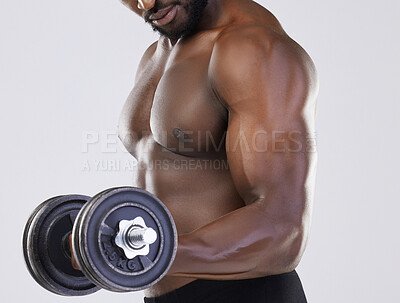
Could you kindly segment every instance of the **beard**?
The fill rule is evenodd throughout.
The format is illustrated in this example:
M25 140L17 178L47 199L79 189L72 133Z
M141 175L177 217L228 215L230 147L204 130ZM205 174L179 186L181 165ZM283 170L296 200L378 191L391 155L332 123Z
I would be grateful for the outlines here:
M156 4L151 10L147 11L144 17L146 23L150 23L154 31L155 31L168 38L173 40L177 40L190 34L196 26L200 20L202 16L204 10L208 3L208 0L188 0L186 4L182 5L183 10L184 10L186 17L181 18L185 20L177 20L177 18L169 24L163 28L152 24L149 18L151 14L155 13L166 6L159 5L159 2L156 2ZM174 4L175 5L181 5L181 2L177 1L178 2L168 3L168 5Z

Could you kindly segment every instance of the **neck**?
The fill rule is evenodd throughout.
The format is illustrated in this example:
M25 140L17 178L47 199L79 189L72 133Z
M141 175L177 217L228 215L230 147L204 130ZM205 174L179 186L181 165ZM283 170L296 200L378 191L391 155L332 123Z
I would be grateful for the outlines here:
M208 0L208 3L204 10L201 18L194 30L194 34L195 33L207 30L211 30L217 28L222 27L230 23L235 17L235 13L238 2L244 2L250 0Z
M208 3L203 12L200 20L195 29L195 31L199 31L211 29L219 26L219 25L222 21L222 19L226 18L226 5L224 0L208 0Z
M243 9L243 4L253 2L253 0L208 0L208 5L203 9L202 16L198 23L188 37L196 34L203 31L211 30L223 27L234 22L238 18L240 18L240 14ZM170 47L173 47L180 39L176 40L165 38L167 40Z

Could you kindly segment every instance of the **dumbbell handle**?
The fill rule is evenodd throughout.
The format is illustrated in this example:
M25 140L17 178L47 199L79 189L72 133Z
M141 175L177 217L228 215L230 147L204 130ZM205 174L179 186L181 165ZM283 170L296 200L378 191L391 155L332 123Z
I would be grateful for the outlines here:
M76 270L81 270L81 269L78 263L77 263L73 249L72 240L73 242L72 237L72 233L69 237L69 245L71 260L72 267Z

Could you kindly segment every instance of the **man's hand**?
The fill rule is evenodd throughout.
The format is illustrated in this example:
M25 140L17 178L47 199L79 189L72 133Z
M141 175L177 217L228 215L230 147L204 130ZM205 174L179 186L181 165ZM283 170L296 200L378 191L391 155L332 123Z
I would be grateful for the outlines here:
M78 270L82 270L81 269L78 264L76 260L75 255L73 249L72 240L73 242L72 237L72 235L70 235L69 238L69 244L71 255L71 263L74 269Z

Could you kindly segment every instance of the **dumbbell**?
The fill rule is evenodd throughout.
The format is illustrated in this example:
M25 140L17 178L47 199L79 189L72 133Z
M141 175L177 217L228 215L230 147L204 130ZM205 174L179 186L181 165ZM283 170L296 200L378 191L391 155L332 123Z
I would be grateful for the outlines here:
M105 190L91 198L83 195L70 195L58 196L45 201L36 208L27 221L23 235L23 249L26 265L33 278L44 288L58 295L71 296L81 296L93 293L102 288L113 292L126 292L143 290L158 282L166 275L174 260L177 247L177 232L172 216L166 207L157 197L142 189L131 187L120 187ZM81 270L74 269L71 262L72 257L69 242L71 234L74 257Z

